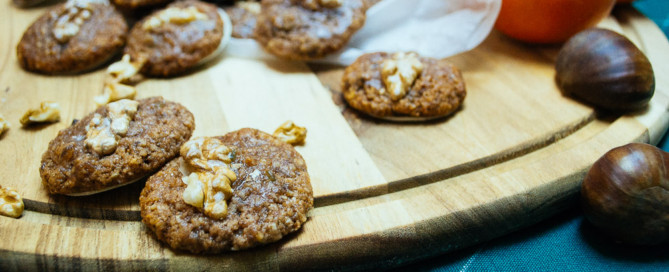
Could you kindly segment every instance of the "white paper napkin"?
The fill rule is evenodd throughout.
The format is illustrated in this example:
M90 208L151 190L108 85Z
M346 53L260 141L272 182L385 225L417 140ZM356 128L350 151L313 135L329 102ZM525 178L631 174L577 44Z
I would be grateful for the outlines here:
M367 12L367 18L363 27L352 37L347 46L340 51L314 62L322 62L343 65L349 65L362 54L383 51L387 52L414 51L423 56L437 58L443 58L473 49L483 41L491 31L500 9L502 0L383 0L370 8ZM227 55L238 57L261 59L276 59L273 55L266 53L256 41L251 39L240 39L232 38L225 51Z

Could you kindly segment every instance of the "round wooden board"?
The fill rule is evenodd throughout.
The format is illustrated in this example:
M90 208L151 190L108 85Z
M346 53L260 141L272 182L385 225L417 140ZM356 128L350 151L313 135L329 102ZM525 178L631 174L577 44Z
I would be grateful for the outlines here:
M624 33L645 52L653 64L656 77L656 93L647 110L621 116L600 116L589 107L561 95L554 83L554 62L558 47L528 45L516 42L494 31L478 48L448 59L462 69L469 93L461 110L448 118L424 123L394 123L370 119L344 106L338 89L342 68L283 61L260 61L223 57L187 75L172 79L148 79L138 85L138 98L160 95L183 104L195 114L197 135L218 135L247 126L270 132L287 119L308 128L307 143L296 148L307 160L316 202L303 229L277 243L246 251L204 257L173 251L154 239L141 222L137 200L144 181L101 194L84 197L48 196L38 176L41 155L57 132L94 109L93 97L101 92L104 69L76 76L45 76L22 71L16 61L15 46L30 23L44 12L45 8L19 9L8 2L0 11L0 110L12 127L0 137L0 184L18 189L25 200L26 210L20 219L0 218L0 270L187 270L224 269L247 270L358 269L389 267L469 246L528 226L574 204L584 172L598 157L611 148L634 141L656 143L669 126L669 44L659 28L628 6L618 10L601 25ZM48 99L62 104L61 122L24 130L17 121L26 110Z

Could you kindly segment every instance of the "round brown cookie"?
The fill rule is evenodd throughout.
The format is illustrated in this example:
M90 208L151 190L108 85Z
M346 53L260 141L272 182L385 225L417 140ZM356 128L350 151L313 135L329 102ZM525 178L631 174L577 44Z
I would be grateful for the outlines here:
M184 160L181 156L167 164L163 169L149 178L140 196L141 215L145 224L153 231L158 239L168 244L171 248L196 253L217 253L225 251L244 249L276 241L288 234L299 229L307 219L307 212L313 207L313 196L306 164L300 154L291 146L266 133L253 129L245 128L216 138L233 150L232 169L238 178L231 184L233 191L232 196L229 200L227 215L219 220L209 217L183 200L183 194L186 186L181 178L185 176L179 169Z
M26 30L17 46L17 58L21 66L26 70L48 74L71 73L76 73L92 69L104 63L116 54L125 44L128 28L126 22L120 13L105 0L89 1L82 0L76 1L71 0L50 9L40 17ZM72 10L74 5L81 7L88 5L85 9L79 8L80 13L68 15L68 10ZM74 22L76 15L81 16L78 25ZM69 24L64 23L68 17L72 19ZM75 35L67 32L78 29Z
M43 155L40 170L43 184L51 194L86 195L128 184L156 171L166 163L178 155L180 146L189 139L195 126L192 113L180 104L164 100L162 97L153 97L140 100L134 118L130 123L126 135L120 138L116 148L113 153L106 155L101 155L86 145L87 132L86 128L90 123L96 113L102 116L108 116L109 106L103 106L66 129L60 131L55 139L50 142L47 150Z
M169 5L164 9L156 11L135 24L131 30L125 50L125 54L129 54L133 61L145 62L140 72L147 76L166 77L178 75L195 66L216 51L221 43L224 33L223 23L217 7L211 4L193 0L175 2ZM199 14L193 16L205 16L201 18L196 17L192 20L184 22L162 21L160 17L166 17L163 12L176 9L184 11L193 6Z
M422 70L417 76L413 84L409 85L404 96L398 99L393 99L382 77L382 68L384 61L391 59L392 55L384 52L364 54L352 64L345 69L342 79L342 90L344 98L351 107L372 116L384 119L403 121L415 121L443 117L457 110L465 98L466 94L465 84L460 72L456 67L444 60L422 57L417 58L423 66Z
M233 25L232 37L239 38L253 38L254 33L256 25L257 18L260 13L261 7L260 3L255 1L238 1L232 6L226 7L225 10L229 16Z
M336 2L338 1L315 0L268 0L262 2L261 13L257 21L255 36L256 40L269 52L282 58L297 60L309 60L321 58L342 48L347 44L351 36L364 25L366 8L362 0L340 0L341 5L337 7L328 7L320 2Z

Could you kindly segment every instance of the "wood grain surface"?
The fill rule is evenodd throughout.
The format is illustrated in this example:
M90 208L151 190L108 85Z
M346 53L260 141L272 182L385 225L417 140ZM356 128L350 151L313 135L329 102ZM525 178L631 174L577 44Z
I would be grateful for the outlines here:
M41 157L49 142L60 131L95 108L93 97L101 93L104 69L76 76L45 76L24 71L17 64L15 48L23 32L46 8L19 9L7 1L0 10L0 110L12 127L0 137L0 185L16 188L25 200L26 210L20 219L0 218L0 270L174 270L235 269L239 270L362 269L394 266L476 244L528 226L574 204L580 183L588 167L608 149L631 142L657 142L669 125L669 44L659 28L629 7L618 10L601 25L621 32L634 41L651 60L656 76L656 92L647 110L621 115L604 115L561 94L555 86L553 64L559 47L530 45L514 41L494 31L478 48L448 59L461 69L469 92L462 108L448 118L424 123L395 123L371 119L345 106L338 87L343 68L284 61L261 61L223 56L185 76L169 79L146 79L137 86L139 98L159 95L187 106L195 115L195 136L220 135L247 126L270 132L287 119L308 128L306 144L297 148L307 162L316 202L303 229L279 242L251 250L210 256L199 256L173 251L156 240L140 221L138 199L144 181L93 196L71 197L49 195L42 186L38 171ZM61 122L23 129L17 121L25 111L46 100L56 101L62 106Z

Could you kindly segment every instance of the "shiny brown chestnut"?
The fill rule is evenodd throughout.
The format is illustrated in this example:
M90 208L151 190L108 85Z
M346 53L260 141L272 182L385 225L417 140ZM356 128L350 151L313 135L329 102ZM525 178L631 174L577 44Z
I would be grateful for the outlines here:
M653 69L647 57L627 38L615 32L599 28L592 28L583 31L569 39L560 50L556 63L556 81L558 86L565 95L574 97L601 109L619 111L636 110L644 107L652 97L655 89L655 81Z
M640 245L651 245L669 242L669 153L651 145L638 143L631 143L611 150L598 159L589 170L582 184L581 191L581 202L585 217L595 226L601 229L621 242Z

